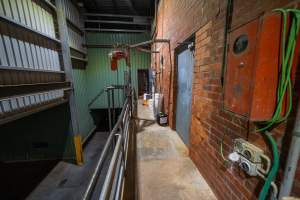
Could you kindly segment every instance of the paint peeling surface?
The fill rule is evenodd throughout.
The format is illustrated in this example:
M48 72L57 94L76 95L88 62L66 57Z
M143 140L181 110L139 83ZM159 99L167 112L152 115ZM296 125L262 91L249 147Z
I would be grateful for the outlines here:
M139 126L139 131L137 137L137 148L138 170L139 199L142 200L195 200L215 200L216 198L206 182L197 169L191 160L188 155L188 150L175 131L172 130L168 127L161 127L155 123L150 121L140 121ZM153 119L152 111L148 107L144 107L140 103L139 108L139 118Z

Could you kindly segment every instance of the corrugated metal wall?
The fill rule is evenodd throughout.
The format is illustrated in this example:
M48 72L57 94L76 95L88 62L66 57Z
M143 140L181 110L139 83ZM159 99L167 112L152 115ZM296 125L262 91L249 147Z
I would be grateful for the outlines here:
M51 13L42 7L34 1L30 0L18 1L20 0L1 0L3 1L0 5L0 14L34 29L51 37L55 38L55 34L54 21L52 16Z
M73 144L73 134L71 126L69 105L66 103L69 98L68 92L63 91L65 86L54 87L55 83L66 81L65 74L67 71L62 59L61 45L63 44L62 37L59 32L56 1L52 0L45 0L41 1L33 0L0 0L0 86L5 89L11 87L15 88L9 94L15 92L17 87L24 89L21 92L6 96L1 93L0 104L0 131L3 137L0 150L0 161L15 161L49 159L61 159L59 158L71 159L75 159L75 150ZM71 52L71 58L84 66L85 62L86 50L82 45L85 39L81 17L79 9L73 1L67 0L62 0L64 13L69 35L68 40ZM85 71L74 69L74 84L79 116L82 116L79 121L80 131L83 137L91 130L92 122L87 109L87 97ZM35 87L39 84L46 84L51 85L44 89L40 89L43 87ZM32 91L31 88L40 88Z
M72 49L80 53L81 54L86 54L86 48L81 44L85 43L85 39L83 29L84 25L81 14L80 13L77 7L69 0L62 0L63 2L65 15L68 22L68 42L71 48Z
M0 85L4 87L29 84L34 85L43 83L52 84L66 81L64 69L61 48L62 43L58 25L55 1L17 0L0 0ZM0 156L0 160L20 160L64 158L74 157L74 149L72 145L72 133L67 128L71 128L68 107L65 103L69 97L63 86L58 88L38 90L38 92L18 94L5 96L0 99L0 118L5 124L8 117L12 118L11 123L1 126L0 132L5 134L7 145L16 149L12 155L6 157L4 148ZM88 106L91 99L104 87L113 84L123 84L124 72L126 68L124 61L121 61L117 72L111 72L108 54L111 49L88 49L88 66L84 70L87 50L83 46L85 35L79 9L70 0L62 0L68 29L68 43L70 47L73 66L74 89L79 119L79 132L84 140L94 127ZM88 44L96 44L136 43L151 39L148 34L104 33L88 33ZM131 54L132 70L132 81L137 90L137 69L142 69L150 67L150 55L133 50ZM64 104L42 112L38 109L49 109L44 106L52 102ZM100 108L106 107L106 98L99 100L94 106ZM25 110L29 113L30 117L21 116ZM58 113L57 108L62 113L68 113L64 116ZM17 113L20 120L14 122ZM115 95L120 98L124 95L120 93ZM58 119L66 124L59 125ZM27 139L20 139L20 134ZM22 135L25 129L27 131L26 135ZM62 139L61 143L54 142ZM19 127L11 131L14 126ZM8 147L6 153L11 152Z
M75 95L76 100L77 104L78 113L79 121L80 134L81 134L83 139L85 139L92 130L93 130L94 126L92 118L89 112L88 105L88 90L87 83L86 70L76 69L74 69L73 72L74 81Z
M28 39L28 34L15 33L11 27L6 26L6 30L1 30L0 37L0 69L33 71L53 73L62 71L61 70L58 52L53 45L48 44L45 42L40 42L37 38L33 39ZM18 1L14 0L8 1L6 0L2 2L2 0L0 2L0 16L14 23L18 23L34 30L41 34L47 35L50 38L56 39L53 13L34 1L29 0L23 1ZM17 97L4 99L0 100L0 116L17 110L63 97L63 90L54 90L52 91L45 92L29 95L25 95ZM1 80L1 84L17 84L12 81L16 82L27 78L20 76L14 76L11 74L3 74L0 76Z
M87 48L88 56L88 63L86 71L87 73L87 79L88 93L89 101L96 96L101 89L112 84L123 84L124 76L124 72L127 68L124 60L119 61L119 66L117 71L111 71L110 66L110 61L108 55L112 49L106 48ZM87 44L132 44L150 40L149 34L143 33L88 33L86 37ZM138 86L137 81L137 70L150 68L150 54L142 52L136 50L132 50L131 53L132 79L133 86L135 87L136 91ZM102 98L99 98L92 106L92 108L106 108L107 104L106 95L102 95ZM122 93L116 94L116 97L122 98Z

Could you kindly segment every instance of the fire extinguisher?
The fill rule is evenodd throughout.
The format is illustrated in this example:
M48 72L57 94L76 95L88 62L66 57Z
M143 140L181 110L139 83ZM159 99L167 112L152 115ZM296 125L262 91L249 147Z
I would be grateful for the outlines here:
M118 60L125 59L127 67L128 65L129 67L129 57L127 52L126 51L116 50L114 51L113 51L109 54L110 58L111 66L111 70L113 71L117 70L118 66Z

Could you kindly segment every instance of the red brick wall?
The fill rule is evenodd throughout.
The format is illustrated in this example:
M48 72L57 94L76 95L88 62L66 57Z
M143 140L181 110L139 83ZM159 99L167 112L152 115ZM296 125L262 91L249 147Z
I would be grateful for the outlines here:
M153 49L160 50L160 54L153 54L152 59L152 65L159 74L157 76L157 88L161 88L161 91L164 95L164 109L169 115L170 126L175 129L176 99L176 63L174 63L174 54L175 48L192 35L195 34L196 47L193 86L193 93L192 116L190 136L190 156L202 174L208 182L219 199L256 199L263 183L261 179L254 177L248 177L237 167L226 168L219 153L219 149L221 138L224 132L226 133L224 142L225 156L232 149L233 139L240 137L244 138L259 146L267 152L270 151L265 141L260 134L252 132L254 125L236 115L227 112L222 109L223 103L222 94L223 90L221 84L221 73L223 54L225 17L226 11L226 1L212 0L208 1L202 0L160 0L156 37L157 38L171 39L171 60L167 44L159 44L153 45ZM266 0L262 1L258 0L234 0L233 19L231 28L241 25L258 16L262 13L270 11L275 8L285 6L294 6L296 1L280 0ZM281 144L285 130L285 124L273 131L279 147L281 150ZM297 173L297 177L294 183L293 195L300 196L300 167ZM288 140L284 140L287 141L282 149L283 155L287 153ZM160 69L160 57L164 56L164 65ZM280 187L281 173L279 173L277 183ZM282 159L281 166L281 172L284 165L284 159ZM170 66L170 59L172 63Z

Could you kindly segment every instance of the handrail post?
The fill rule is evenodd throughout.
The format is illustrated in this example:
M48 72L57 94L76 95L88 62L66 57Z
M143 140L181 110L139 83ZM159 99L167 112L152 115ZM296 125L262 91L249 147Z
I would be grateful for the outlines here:
M105 144L98 161L97 162L96 167L89 182L87 189L84 194L83 200L89 200L95 195L100 195L98 194L94 194L95 190L100 174L103 173L102 169L112 147L112 156L110 160L109 168L107 172L103 187L102 188L99 199L117 199L121 198L124 187L124 183L127 179L125 177L127 161L127 157L129 145L130 138L129 129L131 121L132 113L133 109L132 108L134 99L131 91L132 89L130 85L127 87L128 91L122 109L122 110L115 123L112 126L112 116L111 109L112 104L111 99L112 97L110 93L114 88L119 89L116 87L107 87L105 90L107 94L108 113L109 119L109 123L110 129L109 136Z
M112 113L113 111L112 116L112 124L115 124L115 102L114 93L114 89L115 88L111 89L112 101Z
M111 104L110 100L111 102L110 93L110 89L106 89L107 95L108 110L108 114L109 126L109 134L112 130L111 115Z

